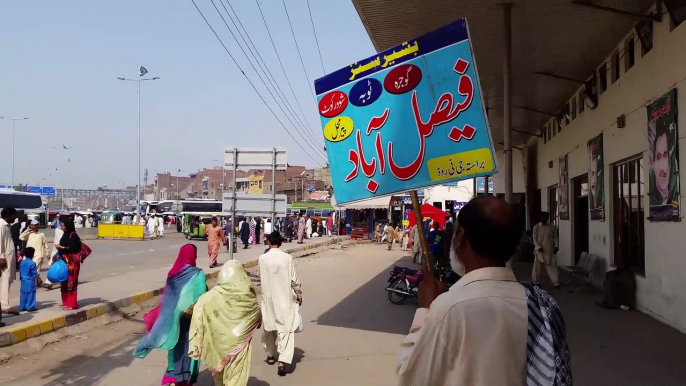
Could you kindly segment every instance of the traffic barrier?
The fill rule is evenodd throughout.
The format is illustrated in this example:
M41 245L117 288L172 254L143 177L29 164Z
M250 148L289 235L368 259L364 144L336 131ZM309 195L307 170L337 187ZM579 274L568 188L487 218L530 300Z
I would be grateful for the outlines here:
M104 224L100 223L98 226L98 238L130 239L135 239L144 240L144 225L134 225L112 224Z

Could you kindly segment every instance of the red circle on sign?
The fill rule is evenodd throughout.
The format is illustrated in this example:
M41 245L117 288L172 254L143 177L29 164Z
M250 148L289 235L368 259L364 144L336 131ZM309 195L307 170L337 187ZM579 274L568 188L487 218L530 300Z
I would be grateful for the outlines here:
M384 87L387 92L394 94L402 94L412 90L419 84L422 78L422 74L420 68L415 65L409 64L401 65L393 69L389 72L384 80Z
M320 114L321 115L328 118L334 117L338 115L344 111L347 106L348 102L348 97L344 92L340 91L332 91L322 97L318 105Z

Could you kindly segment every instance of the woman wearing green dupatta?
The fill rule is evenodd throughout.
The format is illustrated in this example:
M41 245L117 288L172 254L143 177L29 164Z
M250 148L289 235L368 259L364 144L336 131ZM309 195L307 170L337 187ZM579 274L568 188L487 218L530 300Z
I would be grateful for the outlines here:
M216 386L243 386L247 384L250 372L251 352L251 341L253 334L261 324L261 314L254 288L241 263L234 259L224 264L218 276L218 285L202 296L195 305L189 335L189 355L192 359L199 360L211 371Z

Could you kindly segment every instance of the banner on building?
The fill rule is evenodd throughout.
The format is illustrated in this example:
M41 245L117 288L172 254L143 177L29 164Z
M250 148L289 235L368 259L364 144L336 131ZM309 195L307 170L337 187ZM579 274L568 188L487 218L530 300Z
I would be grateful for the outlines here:
M563 157L559 158L559 173L558 196L558 210L559 218L563 220L569 220L569 214L568 195L569 189L568 185L569 181L568 176L568 156L566 155Z
M484 108L466 20L462 19L439 29L341 69L314 81L333 183L339 203L343 203L481 176L497 173L491 136Z
M589 183L588 188L588 192L590 212L590 220L604 220L604 174L603 135L602 133L588 141L588 148L589 166L588 179Z
M676 97L675 88L652 103L647 107L648 123L648 134L647 134L650 164L649 175L649 221L678 221L680 216L679 203L679 166Z

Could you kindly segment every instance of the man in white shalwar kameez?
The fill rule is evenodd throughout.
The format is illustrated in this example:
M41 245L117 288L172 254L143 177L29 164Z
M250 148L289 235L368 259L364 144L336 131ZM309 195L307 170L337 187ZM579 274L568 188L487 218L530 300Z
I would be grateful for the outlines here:
M294 351L294 334L300 323L300 317L299 308L302 303L302 295L301 286L295 268L292 256L280 250L282 239L279 232L275 231L268 236L269 246L269 251L259 257L259 276L261 281L262 291L261 307L263 332L262 342L267 354L267 364L274 364L277 351L279 360L278 375L286 375L286 365L292 363Z
M164 229L164 218L161 216L157 216L157 225L158 233L159 237L163 237Z
M535 256L532 275L532 280L534 284L538 284L542 264L544 265L551 281L556 288L559 287L558 277L558 273L555 256L558 250L558 236L556 227L548 223L549 215L547 212L541 212L540 217L541 222L533 227L533 241L535 248L534 252Z
M306 218L307 218L306 223L306 235L308 239L312 237L311 236L313 232L312 225L312 221L309 215L307 215Z
M155 217L151 215L148 219L147 222L147 229L151 239L155 239L156 235L157 225Z

